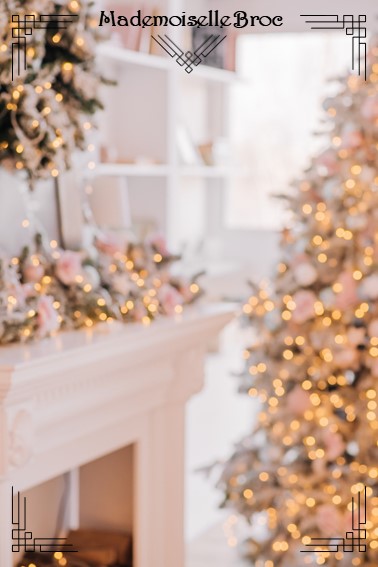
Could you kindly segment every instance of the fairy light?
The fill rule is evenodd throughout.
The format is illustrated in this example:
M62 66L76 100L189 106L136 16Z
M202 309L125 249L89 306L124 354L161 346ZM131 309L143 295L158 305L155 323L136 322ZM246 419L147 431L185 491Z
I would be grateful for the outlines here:
M76 0L71 0L68 5L70 10L70 11L75 13L79 11L80 9L80 5L78 1Z

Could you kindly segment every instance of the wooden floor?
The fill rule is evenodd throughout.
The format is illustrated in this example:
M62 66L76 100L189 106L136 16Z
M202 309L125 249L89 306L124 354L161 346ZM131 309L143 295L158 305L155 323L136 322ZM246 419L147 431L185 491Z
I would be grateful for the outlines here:
M211 529L203 535L192 542L188 546L186 567L251 567L251 563L244 560L239 556L236 549L228 547L223 530L222 525L218 525Z

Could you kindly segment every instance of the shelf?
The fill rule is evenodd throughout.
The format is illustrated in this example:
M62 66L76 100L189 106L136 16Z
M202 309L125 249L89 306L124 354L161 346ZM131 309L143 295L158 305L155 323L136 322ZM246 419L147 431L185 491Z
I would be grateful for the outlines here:
M137 177L162 177L168 175L168 166L157 164L124 164L102 163L97 165L95 169L89 172L89 177L98 176L114 176Z
M232 173L232 169L230 167L218 166L212 166L201 165L197 166L182 166L179 171L181 176L186 177L191 177L214 178L221 178L228 177Z
M231 84L238 80L238 76L237 73L230 71L200 64L200 65L195 68L192 73L188 75L185 71L183 75L191 79L195 79L205 81L222 83L227 84Z
M208 66L201 64L193 69L192 73L188 74L172 60L167 57L162 57L141 52L129 50L122 47L111 42L106 42L99 45L98 50L98 55L126 64L130 65L147 67L165 70L174 70L183 77L205 81L224 83L231 83L238 79L237 73Z
M97 55L109 58L122 63L137 66L141 66L164 70L168 70L171 66L172 62L167 58L136 51L129 50L122 47L111 42L106 42L99 45Z

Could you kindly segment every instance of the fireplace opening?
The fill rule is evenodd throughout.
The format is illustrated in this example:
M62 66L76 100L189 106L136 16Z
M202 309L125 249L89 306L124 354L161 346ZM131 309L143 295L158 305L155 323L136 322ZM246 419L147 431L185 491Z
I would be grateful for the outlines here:
M33 534L34 543L25 542L24 552L14 553L14 566L23 567L132 567L132 542L134 507L134 474L134 446L130 445L83 465L77 470L55 478L22 493L21 499L26 498L27 512L26 531ZM54 540L63 536L66 540Z

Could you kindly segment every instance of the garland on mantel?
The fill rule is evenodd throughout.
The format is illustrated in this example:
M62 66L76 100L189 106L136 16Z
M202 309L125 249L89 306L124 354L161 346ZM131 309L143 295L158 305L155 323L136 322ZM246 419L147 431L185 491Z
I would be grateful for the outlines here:
M63 329L91 328L95 323L116 321L149 323L160 315L172 315L181 313L184 305L193 302L201 293L195 277L192 281L172 276L169 267L179 258L168 251L164 238L158 234L149 238L144 244L128 243L114 233L101 233L96 236L93 247L89 250L80 252L63 250L53 241L47 247L38 235L34 252L25 247L20 257L6 258L0 256L0 344L43 338Z

